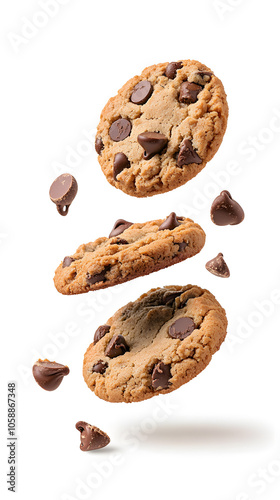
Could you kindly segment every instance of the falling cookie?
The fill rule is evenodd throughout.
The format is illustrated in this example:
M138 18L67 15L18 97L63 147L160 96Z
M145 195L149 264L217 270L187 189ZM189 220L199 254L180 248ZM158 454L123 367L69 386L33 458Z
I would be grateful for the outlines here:
M219 253L216 257L206 263L206 266L205 266L208 271L216 276L220 277L227 278L230 276L230 272L228 267L225 261L222 253Z
M106 447L110 443L110 439L108 435L97 427L89 424L83 421L79 421L76 425L76 429L80 432L80 441L81 439L80 448L83 451L88 451L100 449Z
M63 365L55 362L51 362L47 359L43 360L39 359L34 365L32 370L34 378L39 385L39 386L48 391L52 391L58 388L63 380L64 376L68 375L70 371L68 366Z
M52 202L56 204L57 210L60 215L65 216L68 214L68 210L76 195L77 194L78 186L76 179L72 175L68 174L62 174L53 182L50 188L49 193L50 198Z
M103 110L97 132L95 146L104 175L113 186L132 196L145 197L170 191L184 184L198 174L214 156L221 144L227 126L228 108L225 91L222 82L204 65L196 61L186 60L177 62L159 64L146 68L141 75L133 78L124 85L115 97L111 98Z
M226 336L227 322L225 311L210 292L189 284L188 286L170 286L153 289L120 309L103 325L98 328L91 343L84 356L83 375L88 387L100 398L110 402L136 402L151 398L156 395L169 393L188 382L200 373L209 363L214 353L218 351Z
M243 221L245 216L242 207L234 200L233 200L231 195L228 191L224 190L220 194L214 201L211 207L211 219L215 224L220 226L231 225L235 225L239 224Z
M82 245L77 250L72 256L66 256L55 272L54 283L59 292L67 295L85 293L91 290L105 288L143 276L175 264L195 255L203 248L205 241L205 234L201 227L190 219L179 217L173 212L165 219L156 220L144 223L134 223L121 219L116 222L108 238L99 238L94 242Z

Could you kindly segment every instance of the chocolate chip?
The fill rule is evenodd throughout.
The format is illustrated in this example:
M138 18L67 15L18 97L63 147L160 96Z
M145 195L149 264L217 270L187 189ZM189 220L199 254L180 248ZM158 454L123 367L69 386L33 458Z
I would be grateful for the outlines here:
M210 81L213 74L214 73L206 71L200 70L202 71L198 71L197 74L202 77L205 81L209 82Z
M108 363L104 362L101 360L99 360L92 368L92 372L98 373L100 374L104 374L108 366Z
M131 102L135 104L141 105L147 102L153 92L153 88L151 84L148 80L143 80L138 83L134 88L133 92L131 96Z
M113 123L110 128L109 133L110 136L113 141L118 142L122 141L128 137L130 135L132 127L131 122L126 119L122 118L120 119L119 119L114 122Z
M194 103L197 101L197 97L203 88L202 86L186 81L181 84L179 96L179 102L189 104Z
M130 163L127 157L124 153L120 152L116 154L114 158L113 171L113 175L115 180L117 180L117 178L118 174L124 170L126 168L130 168Z
M93 275L92 275L89 273L87 273L86 277L86 281L88 285L92 285L99 282L103 282L105 281L106 269L104 269L101 273Z
M227 278L230 276L230 272L228 267L223 257L223 253L219 253L215 258L207 262L205 267L208 271L216 276L220 277Z
M165 147L168 142L168 140L166 136L162 134L154 132L146 132L138 135L137 139L139 144L141 145L144 150L143 157L146 161L150 159L155 155L161 152Z
M105 355L111 358L114 358L121 355L130 350L123 336L121 335L115 334L110 341L107 346L105 351Z
M180 244L179 242L179 252L181 252L185 250L185 249L188 245L189 244L185 242L181 242Z
M182 340L189 336L195 329L196 327L194 322L191 318L187 317L183 317L178 319L169 327L169 331L168 332L170 337L174 339L178 339Z
M198 155L193 148L191 141L187 139L184 139L181 144L179 153L177 161L177 164L180 168L184 165L193 164L191 163L201 164L202 160Z
M182 62L172 62L170 63L169 63L166 69L165 74L169 79L173 79L175 78L177 74L177 70L182 68Z
M179 223L176 215L175 212L172 212L166 219L159 227L159 230L164 230L168 229L171 230L179 226L180 225Z
M78 187L77 181L72 175L68 174L63 174L58 177L55 180L52 184L49 191L49 195L52 202L56 204L57 210L59 214L63 216L67 215L69 208L75 197L77 193Z
M236 225L242 222L245 216L242 208L236 201L232 199L231 194L227 191L222 191L218 197L214 201L211 208L211 219L215 224L220 226L231 225Z
M83 421L79 421L76 425L76 429L80 432L80 441L81 439L80 449L83 451L87 451L99 449L103 448L110 443L110 439L108 435L104 432L98 428L87 423Z
M133 223L127 221L122 219L118 219L115 223L112 230L109 235L109 238L116 236L117 236L122 233L132 225Z
M34 364L32 371L35 379L39 386L48 391L52 391L58 388L62 381L63 377L69 374L69 367L55 362L51 362L48 360L39 360Z
M166 365L162 362L158 362L154 367L152 373L152 385L153 389L167 389L169 386L169 381L172 376L171 374L170 365Z
M99 326L94 335L94 344L95 344L109 332L111 327L108 325L103 325Z
M118 239L117 238L116 242L110 244L124 245L129 244L127 243L129 242L124 239L120 239L122 238Z
M74 261L76 260L71 257L67 256L66 256L63 261L62 264L62 268L69 267L73 261Z
M104 146L102 138L99 136L97 136L95 140L95 148L96 152L100 155L102 151L104 148Z

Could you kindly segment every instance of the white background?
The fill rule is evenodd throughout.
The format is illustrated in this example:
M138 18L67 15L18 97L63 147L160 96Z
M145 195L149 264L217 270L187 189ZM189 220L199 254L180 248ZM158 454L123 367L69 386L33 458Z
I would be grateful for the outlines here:
M279 8L276 0L166 1L128 1L64 0L54 14L41 17L43 0L14 0L1 3L1 197L0 201L1 303L1 498L11 498L6 486L7 460L6 387L9 380L17 381L18 401L18 498L32 500L106 499L187 498L194 500L273 500L279 497L280 484L279 379L279 183L280 123ZM206 63L222 79L228 96L230 115L227 133L218 153L204 171L186 185L172 192L147 199L134 199L111 187L104 178L91 144L100 113L107 100L130 78L151 64L191 58ZM229 321L229 333L226 341L209 366L200 376L174 393L131 405L105 403L90 392L81 376L83 355L97 327L102 324L120 307L155 286L189 283L209 288L226 309ZM108 234L117 217L139 222L164 217L174 210L180 215L192 217L207 231L207 243L202 252L193 259L115 288L72 297L59 295L53 285L54 270L64 256L73 253L80 244ZM212 225L209 215L211 202L222 189L228 189L244 208L247 217L241 225L223 228ZM31 365L39 356L69 365L71 372L56 392L48 393L40 389L31 376ZM49 185L62 172L74 173L80 190L66 218L59 216L48 196ZM75 422L85 420L104 429L111 437L111 446L97 452L81 453ZM228 280L218 278L205 271L205 262L222 251L232 274ZM35 25L28 38L21 38L27 22ZM75 150L75 161L68 153Z

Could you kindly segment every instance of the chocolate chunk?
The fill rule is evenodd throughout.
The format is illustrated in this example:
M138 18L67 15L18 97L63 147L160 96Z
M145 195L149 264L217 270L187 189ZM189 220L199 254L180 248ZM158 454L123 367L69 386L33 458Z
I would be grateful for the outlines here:
M168 140L166 136L162 134L154 132L146 132L138 135L137 139L139 144L141 145L144 150L143 157L145 160L149 160L155 155L159 153L167 146Z
M170 63L169 63L166 69L165 74L169 79L173 79L175 78L177 74L177 70L182 68L182 62L172 62Z
M104 362L101 360L99 360L92 368L92 372L103 374L104 374L108 366L108 363Z
M242 208L236 201L232 199L231 194L227 191L222 191L218 197L214 201L211 207L211 219L215 224L220 226L231 225L236 225L242 222L245 216Z
M94 335L94 344L95 344L109 332L111 327L108 325L103 325L99 326Z
M75 259L71 257L67 256L66 256L63 261L62 264L62 268L69 267L74 260L75 262Z
M181 84L179 96L179 102L189 104L194 103L197 101L197 97L203 88L202 86L186 81Z
M141 105L147 102L153 92L153 88L151 84L148 80L143 80L138 83L134 88L133 92L131 96L131 102L135 104Z
M184 165L193 164L191 163L201 164L202 160L198 155L193 148L191 141L187 139L184 139L181 144L179 153L177 161L177 164L180 168Z
M194 321L189 317L183 317L178 319L169 327L169 330L168 332L170 337L174 339L178 339L182 340L189 336L195 329L196 327Z
M102 138L99 136L97 136L95 140L95 148L96 152L100 155L102 151L104 148L104 146Z
M208 271L216 276L220 277L227 278L230 276L230 272L228 267L223 257L223 253L219 253L215 258L207 262L205 267Z
M110 341L107 346L105 351L105 355L111 358L115 358L116 357L124 354L125 352L129 351L129 348L125 340L125 338L121 335L115 334Z
M122 233L132 225L133 223L127 221L122 219L118 219L115 223L112 230L109 235L109 238L116 236L117 236Z
M129 244L127 243L129 242L124 239L118 238L120 239L117 239L113 244L113 242L110 244L124 245Z
M110 128L109 133L110 136L113 141L118 142L122 141L128 137L130 135L132 127L131 123L128 119L121 118L113 122L113 123Z
M81 441L80 448L83 451L87 451L99 449L103 448L110 443L110 439L108 435L104 432L98 428L87 423L83 421L79 421L76 425L76 429L81 433L80 436Z
M72 175L68 174L62 174L53 182L50 188L49 193L50 198L52 202L56 204L57 210L59 214L63 216L67 215L69 208L75 197L77 193L78 187L76 179Z
M152 385L153 389L167 389L169 386L169 381L172 376L171 374L170 365L166 365L162 362L158 362L154 367L152 373Z
M180 225L179 223L176 215L175 212L172 212L166 219L159 227L159 230L164 230L168 229L171 230L179 226Z
M48 359L42 360L39 359L34 365L32 371L35 379L39 386L48 391L52 391L58 388L62 381L63 377L69 374L69 367L55 362L50 362Z
M93 275L92 275L89 273L87 273L86 277L86 281L88 285L92 285L99 282L103 282L105 281L106 269L104 269L101 273Z
M214 73L206 71L200 70L202 71L198 71L197 74L203 78L206 82L209 82L210 81L213 74Z
M114 158L113 171L113 175L115 180L117 180L117 177L119 173L123 171L123 169L128 168L130 168L130 163L127 157L124 153L120 152L116 154Z
M180 244L179 242L179 252L181 252L185 250L185 249L188 245L189 244L185 242L181 242Z

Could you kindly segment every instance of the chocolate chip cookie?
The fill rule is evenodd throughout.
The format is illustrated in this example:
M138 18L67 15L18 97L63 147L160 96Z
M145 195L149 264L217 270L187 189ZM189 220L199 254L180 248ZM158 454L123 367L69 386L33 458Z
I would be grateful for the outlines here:
M116 96L110 99L101 114L101 119L98 126L95 146L101 167L107 179L112 185L130 195L138 197L145 197L170 191L184 184L199 173L213 157L221 144L227 126L228 110L226 96L222 82L204 65L196 61L186 60L177 62L159 64L146 68L140 76L135 76L122 87Z
M59 292L66 295L83 293L115 285L149 274L184 260L195 255L203 248L205 241L205 234L201 227L190 219L179 217L173 212L165 219L156 220L144 223L133 223L121 219L117 220L108 238L102 237L90 243L81 245L73 256L66 256L55 272L54 283Z
M210 362L213 354L219 349L226 336L227 322L225 311L210 292L189 284L188 286L170 286L154 289L143 295L137 300L128 304L120 309L108 320L106 325L99 327L95 333L93 342L87 350L84 357L83 374L88 387L100 398L112 402L135 402L145 400L157 395L171 392L198 375Z

